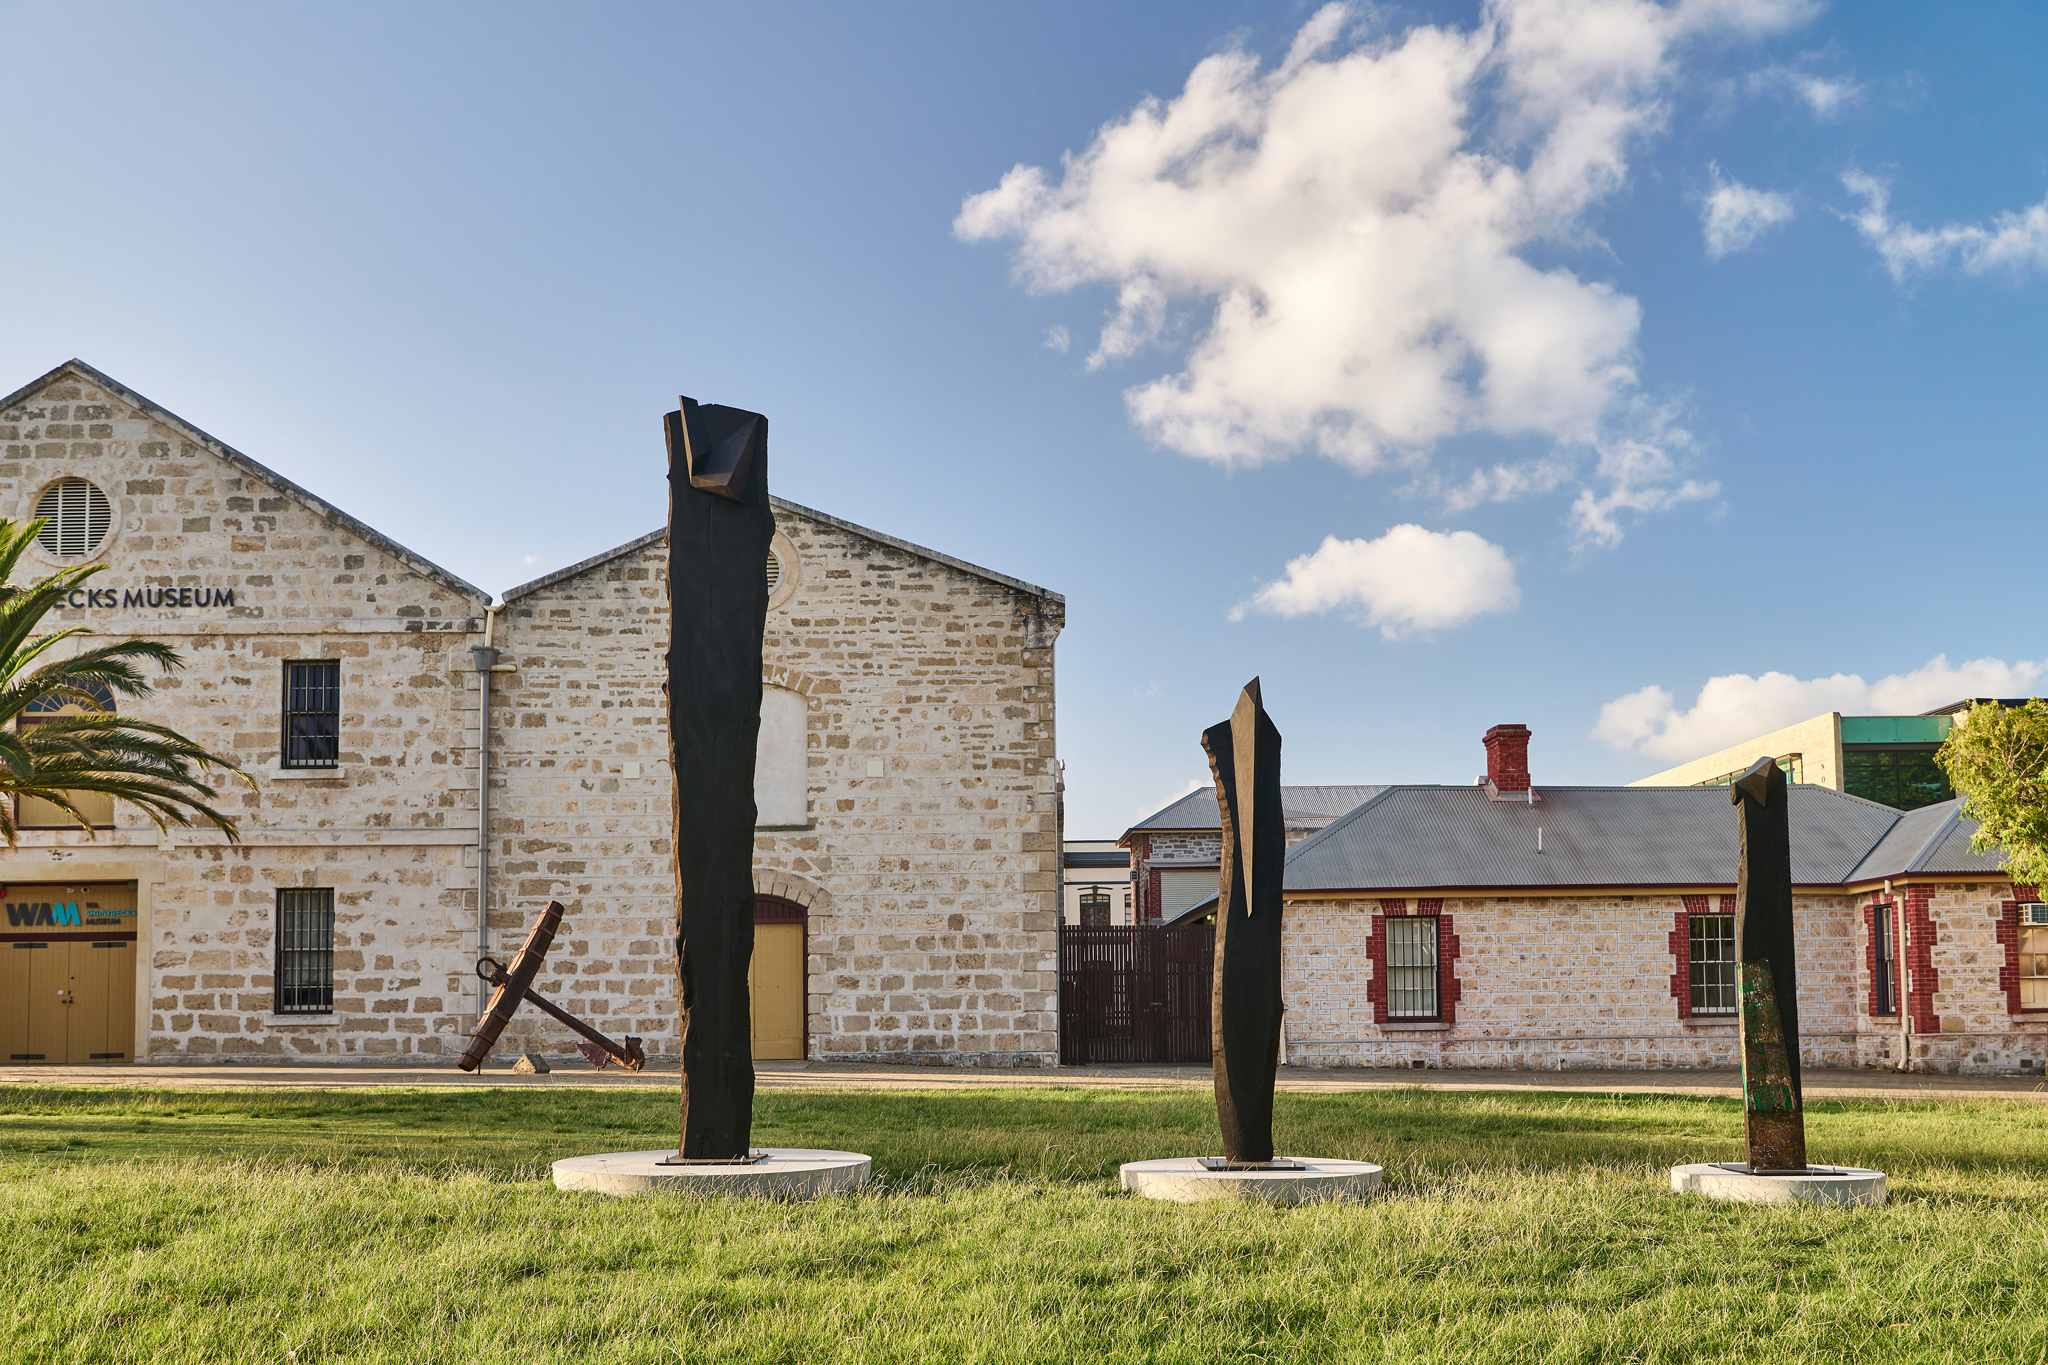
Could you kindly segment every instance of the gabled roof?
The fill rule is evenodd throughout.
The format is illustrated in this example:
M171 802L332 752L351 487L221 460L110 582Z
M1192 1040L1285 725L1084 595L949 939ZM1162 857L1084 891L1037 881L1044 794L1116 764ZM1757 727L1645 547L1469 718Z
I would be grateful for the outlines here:
M1319 829L1387 789L1381 786L1346 785L1338 786L1283 786L1281 790L1286 829ZM1220 832L1220 814L1213 786L1185 795L1129 829L1125 834L1159 832Z
M1972 852L1970 845L1976 824L1961 817L1961 798L1906 812L1862 861L1848 881L1860 882L1900 877L1918 873L1973 873L2000 875L2000 856L1996 851Z
M1289 852L1285 885L1288 892L1570 887L1732 886L1737 880L1739 829L1726 787L1542 787L1534 804L1490 799L1483 787L1399 786L1388 789ZM1847 884L1912 871L1997 873L1997 855L1967 854L1969 823L1959 820L1956 801L1908 814L1818 785L1790 787L1793 883L1806 886Z
M771 494L770 501L773 508L844 530L867 539L1027 594L1064 605L1063 595L904 540L795 503ZM667 532L665 526L572 565L506 591L501 600L507 603L664 540Z
M229 465L295 499L316 515L372 546L459 593L489 602L490 594L442 568L229 445L75 357L0 400L0 412L32 399L36 393L70 372L116 395L127 405L175 431Z

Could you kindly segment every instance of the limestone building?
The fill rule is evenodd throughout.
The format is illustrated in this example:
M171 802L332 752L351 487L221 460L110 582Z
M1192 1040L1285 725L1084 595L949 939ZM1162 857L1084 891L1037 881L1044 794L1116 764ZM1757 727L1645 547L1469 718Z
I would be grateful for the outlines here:
M95 809L90 834L27 802L19 848L0 853L8 922L0 927L0 1062L450 1058L461 1048L479 1007L478 952L507 953L542 903L559 898L570 911L542 987L610 1033L640 1035L652 1055L676 1051L667 751L661 693L666 620L660 531L512 591L500 602L76 360L0 400L0 507L12 518L52 517L29 572L106 564L52 623L173 644L186 667L160 680L147 714L242 762L253 783L225 792L243 838L180 830L165 838L128 807ZM1040 1065L1053 1060L1058 878L1053 645L1064 618L1060 595L778 499L758 793L756 1035L762 1056L870 1056ZM523 1016L506 1045L567 1054L571 1037Z
M1540 787L1530 781L1525 727L1501 725L1488 734L1489 779L1475 787L1391 786L1289 852L1283 958L1287 1058L1298 1064L1414 1067L1647 1068L1738 1064L1733 912L1739 841L1727 791L1717 786ZM1790 788L1801 1044L1808 1066L1898 1065L1946 1072L2040 1072L2048 1052L2048 910L2033 887L2013 887L1994 852L1974 853L1957 800L1905 812L1811 783Z

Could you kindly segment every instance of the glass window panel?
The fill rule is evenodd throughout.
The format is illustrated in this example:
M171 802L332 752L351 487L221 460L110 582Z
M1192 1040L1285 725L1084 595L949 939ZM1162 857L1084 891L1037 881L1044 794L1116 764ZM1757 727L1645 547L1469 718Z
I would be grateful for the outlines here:
M2048 927L2023 927L2020 932L2019 953L2019 968L2022 1008L2048 1008Z
M1734 1014L1737 1009L1736 965L1733 916L1728 914L1700 914L1689 916L1689 959L1691 1010L1692 1014Z
M1438 920L1434 917L1388 917L1385 921L1388 978L1387 987L1388 1014L1391 1019L1435 1019L1438 1015Z
M278 1014L331 1013L333 997L333 890L325 888L279 890L275 939L274 1008Z
M1875 906L1874 935L1876 950L1876 1014L1894 1017L1898 1012L1896 964L1896 906L1888 904Z
M338 767L339 707L339 664L335 661L287 663L285 685L283 766L287 768Z

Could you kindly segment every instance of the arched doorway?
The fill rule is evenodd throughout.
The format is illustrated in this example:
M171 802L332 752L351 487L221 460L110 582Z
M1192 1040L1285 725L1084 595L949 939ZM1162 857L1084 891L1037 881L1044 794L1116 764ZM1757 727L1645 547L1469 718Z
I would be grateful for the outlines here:
M807 1056L807 916L803 905L775 896L756 896L754 903L755 944L749 972L749 989L752 1006L753 1056L758 1060L801 1060Z

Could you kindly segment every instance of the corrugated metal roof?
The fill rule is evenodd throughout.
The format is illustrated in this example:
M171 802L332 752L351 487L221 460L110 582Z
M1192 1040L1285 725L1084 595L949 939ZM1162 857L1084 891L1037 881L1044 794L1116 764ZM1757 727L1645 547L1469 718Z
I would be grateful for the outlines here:
M1286 885L1289 892L1388 888L1676 885L1733 885L1737 878L1738 830L1727 787L1540 787L1537 804L1492 800L1482 787L1402 786L1389 788L1289 852ZM1904 816L1890 807L1803 783L1790 788L1793 882L1806 886L1849 881ZM1537 852L1537 829L1543 830L1543 852Z
M1907 812L1862 861L1850 880L1864 881L1922 873L1982 873L1997 876L2001 871L1998 851L1972 852L1969 842L1977 826L1960 815L1962 802L1960 798Z
M1382 786L1347 785L1343 786L1282 786L1282 802L1287 828L1316 830L1387 789ZM1213 786L1189 793L1126 832L1193 831L1220 831L1220 818Z

